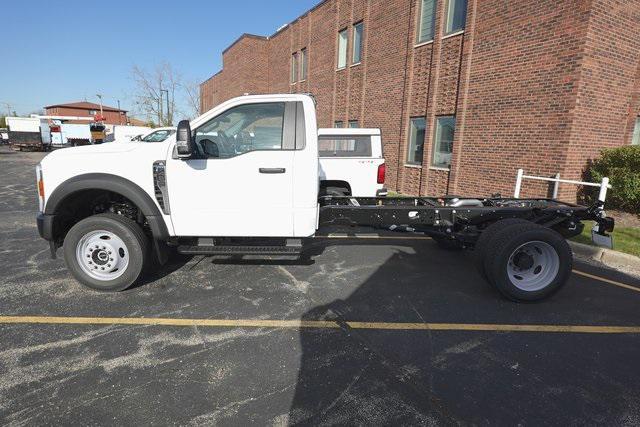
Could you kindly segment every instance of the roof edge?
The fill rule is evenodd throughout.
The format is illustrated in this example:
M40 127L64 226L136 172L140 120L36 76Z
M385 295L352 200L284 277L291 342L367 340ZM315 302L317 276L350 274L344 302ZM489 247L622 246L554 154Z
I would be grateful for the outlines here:
M240 36L234 41L225 49L222 52L223 55L235 45L245 38L252 38L261 40L265 40L265 41L269 39L270 38L266 36L262 36L248 33L244 33Z

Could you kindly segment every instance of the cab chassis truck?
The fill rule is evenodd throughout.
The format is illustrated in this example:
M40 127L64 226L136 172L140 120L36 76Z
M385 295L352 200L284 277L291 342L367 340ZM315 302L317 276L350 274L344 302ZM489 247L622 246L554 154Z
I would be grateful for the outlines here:
M615 222L604 214L602 202L587 207L546 199L476 198L447 196L402 198L386 197L319 196L318 152L315 101L308 95L290 94L282 95L252 95L231 99L190 122L180 121L175 138L156 144L121 143L63 149L46 156L36 168L39 203L37 222L40 236L49 241L52 257L61 246L68 269L81 284L102 291L122 291L141 279L148 270L166 262L172 249L184 254L223 255L268 255L307 256L305 243L324 226L338 224L389 228L393 225L406 225L433 238L441 248L451 250L473 249L479 274L508 299L525 302L545 299L566 284L572 269L572 252L565 239L582 232L584 219L596 221L595 232L603 236L612 231Z

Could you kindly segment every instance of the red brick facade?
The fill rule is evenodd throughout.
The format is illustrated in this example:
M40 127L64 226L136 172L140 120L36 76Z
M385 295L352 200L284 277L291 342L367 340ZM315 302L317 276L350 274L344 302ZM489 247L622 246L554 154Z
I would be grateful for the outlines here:
M446 0L437 1L434 41L416 45L416 34L421 0L326 0L271 37L244 35L223 52L223 69L201 85L201 107L203 112L232 97L248 93L310 92L317 98L319 127L331 127L335 121L358 120L361 127L381 127L388 169L386 187L410 194L512 194L517 169L521 167L529 174L549 176L559 173L565 179L579 179L588 163L602 148L629 144L636 118L640 113L640 2L617 0L468 0L465 32L445 37L444 28ZM437 116L455 115L456 125L450 170L430 167ZM410 118L424 117L427 125L422 166L406 165ZM308 56L308 78L303 82L290 83L292 54L305 48ZM353 42L352 24L364 22L364 40L361 64L351 65ZM337 70L338 31L349 29L347 68ZM526 181L523 195L546 195L547 187ZM560 197L575 200L576 186L561 185Z
M61 116L88 117L86 121L70 121L70 123L88 123L94 120L93 117L96 115L100 116L100 105L88 102L79 102L75 103L53 105L45 107L46 115ZM120 110L116 108L107 106L103 106L102 108L105 124L119 125L120 124L125 125L128 123L127 112L126 110Z

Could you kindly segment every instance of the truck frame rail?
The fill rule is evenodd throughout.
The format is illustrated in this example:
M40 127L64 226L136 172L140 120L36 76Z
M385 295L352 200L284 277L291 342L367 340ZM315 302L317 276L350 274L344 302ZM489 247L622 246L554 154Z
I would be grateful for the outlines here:
M588 207L542 198L537 199L493 198L462 198L454 196L436 197L355 197L324 196L319 199L320 209L320 225L355 225L387 228L391 226L408 226L417 231L439 238L449 239L458 241L467 247L473 247L484 229L496 221L513 218L525 220L557 231L565 237L571 237L581 233L584 226L581 221L592 220L598 223L598 233L603 235L613 230L614 224L613 219L605 216L600 201Z

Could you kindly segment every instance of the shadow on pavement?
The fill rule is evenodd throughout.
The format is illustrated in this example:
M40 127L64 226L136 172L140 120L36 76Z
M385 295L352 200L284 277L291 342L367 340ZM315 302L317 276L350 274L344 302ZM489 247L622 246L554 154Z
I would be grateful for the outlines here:
M399 269L408 264L408 259L423 259L436 246L432 241L408 247L414 254L398 250L361 285L345 299L337 299L329 303L312 308L302 316L302 321L329 320L339 323L340 329L322 328L300 328L301 360L297 383L288 419L291 424L336 425L455 424L455 418L445 410L443 404L432 394L427 385L407 372L402 362L387 349L384 353L360 331L349 328L347 320L369 320L380 318L379 311L394 310L392 299L405 292L396 288ZM321 252L330 244L361 246L362 242L334 241L323 241L313 245L316 252Z

